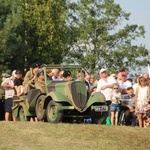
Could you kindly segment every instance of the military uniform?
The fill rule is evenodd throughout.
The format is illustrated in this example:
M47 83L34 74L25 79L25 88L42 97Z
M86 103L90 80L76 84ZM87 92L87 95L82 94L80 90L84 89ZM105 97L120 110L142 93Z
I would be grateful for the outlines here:
M24 83L23 81L24 88L24 92L25 94L31 89L35 87L35 85L34 85L37 80L37 74L33 74L33 69L31 68L26 74L24 78Z
M42 80L38 79L37 83L36 81L35 84L35 88L40 90L42 93L46 93L45 82Z

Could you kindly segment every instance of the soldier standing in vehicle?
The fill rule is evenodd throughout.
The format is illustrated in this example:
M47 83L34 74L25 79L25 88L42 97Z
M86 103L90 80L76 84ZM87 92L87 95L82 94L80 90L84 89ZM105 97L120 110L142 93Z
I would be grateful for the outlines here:
M35 88L40 90L42 93L46 93L45 83L44 79L45 81L44 76L44 71L42 70L40 70L37 75L38 79L35 83Z
M30 69L26 74L24 78L24 83L23 81L24 89L24 94L27 94L29 90L35 87L35 85L34 85L37 80L37 73L39 69L39 65L36 63L32 65Z

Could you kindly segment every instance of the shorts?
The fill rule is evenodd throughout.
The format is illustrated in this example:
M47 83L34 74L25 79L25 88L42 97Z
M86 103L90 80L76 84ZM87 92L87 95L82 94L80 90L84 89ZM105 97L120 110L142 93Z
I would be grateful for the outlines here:
M9 112L9 114L12 110L11 106L12 108L12 98L7 98L9 99L5 99L5 112Z
M120 104L118 103L119 104L111 103L110 107L110 111L113 112L117 111L118 113L120 110Z

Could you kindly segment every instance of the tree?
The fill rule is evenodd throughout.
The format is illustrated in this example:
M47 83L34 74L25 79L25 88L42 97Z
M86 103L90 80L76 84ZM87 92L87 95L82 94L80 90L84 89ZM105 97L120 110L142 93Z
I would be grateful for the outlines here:
M113 0L79 0L76 2L70 2L68 6L69 7L68 16L68 23L74 34L72 34L72 47L69 52L65 59L68 62L75 62L80 64L90 72L92 73L98 70L102 67L106 67L109 68L110 72L114 72L122 70L127 69L131 70L136 68L140 68L141 66L145 65L149 62L146 58L148 55L148 50L142 44L139 46L133 44L133 41L140 37L144 37L145 30L143 26L139 26L135 24L127 24L122 27L121 24L124 20L128 21L131 13L127 13L122 10L119 4L115 4Z
M25 32L26 32L25 36L25 40L27 44L27 55L29 60L36 61L43 63L53 63L58 64L62 62L63 57L67 51L67 49L65 52L64 45L65 34L66 29L65 22L65 0L56 0L58 1L52 0L35 0L31 1L29 0L26 4L24 15ZM33 55L33 53L35 54L37 55Z
M22 20L21 16L20 7L15 8L16 4L16 2L15 1L7 0L0 0L1 5L0 6L0 19L1 17L0 24L0 37L1 35L0 44L0 68L3 70L10 69L14 69L14 66L18 67L16 68L21 68L20 64L22 64L22 53L23 55L22 48L22 39L19 33L18 35L18 31L19 32L18 28L20 25Z
M47 64L53 63L57 64L62 62L64 56L67 52L67 46L66 42L67 38L66 38L64 33L68 30L65 22L66 4L66 0L31 0L0 0L1 6L0 5L1 10L0 17L1 18L0 23L0 34L2 38L0 40L0 53L1 51L0 59L3 69L10 68L11 70L16 69L20 69L22 70L29 65L34 62L38 62L40 64L44 63Z

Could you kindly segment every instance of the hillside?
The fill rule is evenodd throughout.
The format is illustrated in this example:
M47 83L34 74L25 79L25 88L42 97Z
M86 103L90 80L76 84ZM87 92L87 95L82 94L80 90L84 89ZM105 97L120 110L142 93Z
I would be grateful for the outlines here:
M0 142L0 149L2 150L6 149L25 150L49 150L47 149L56 150L85 150L105 150L109 149L114 150L127 150L134 149L139 150L150 149L149 138L150 132L150 128L129 127L125 127L117 126L117 127L101 125L87 124L65 124L61 123L57 124L52 124L40 122L7 122L1 121L0 124L1 131Z

